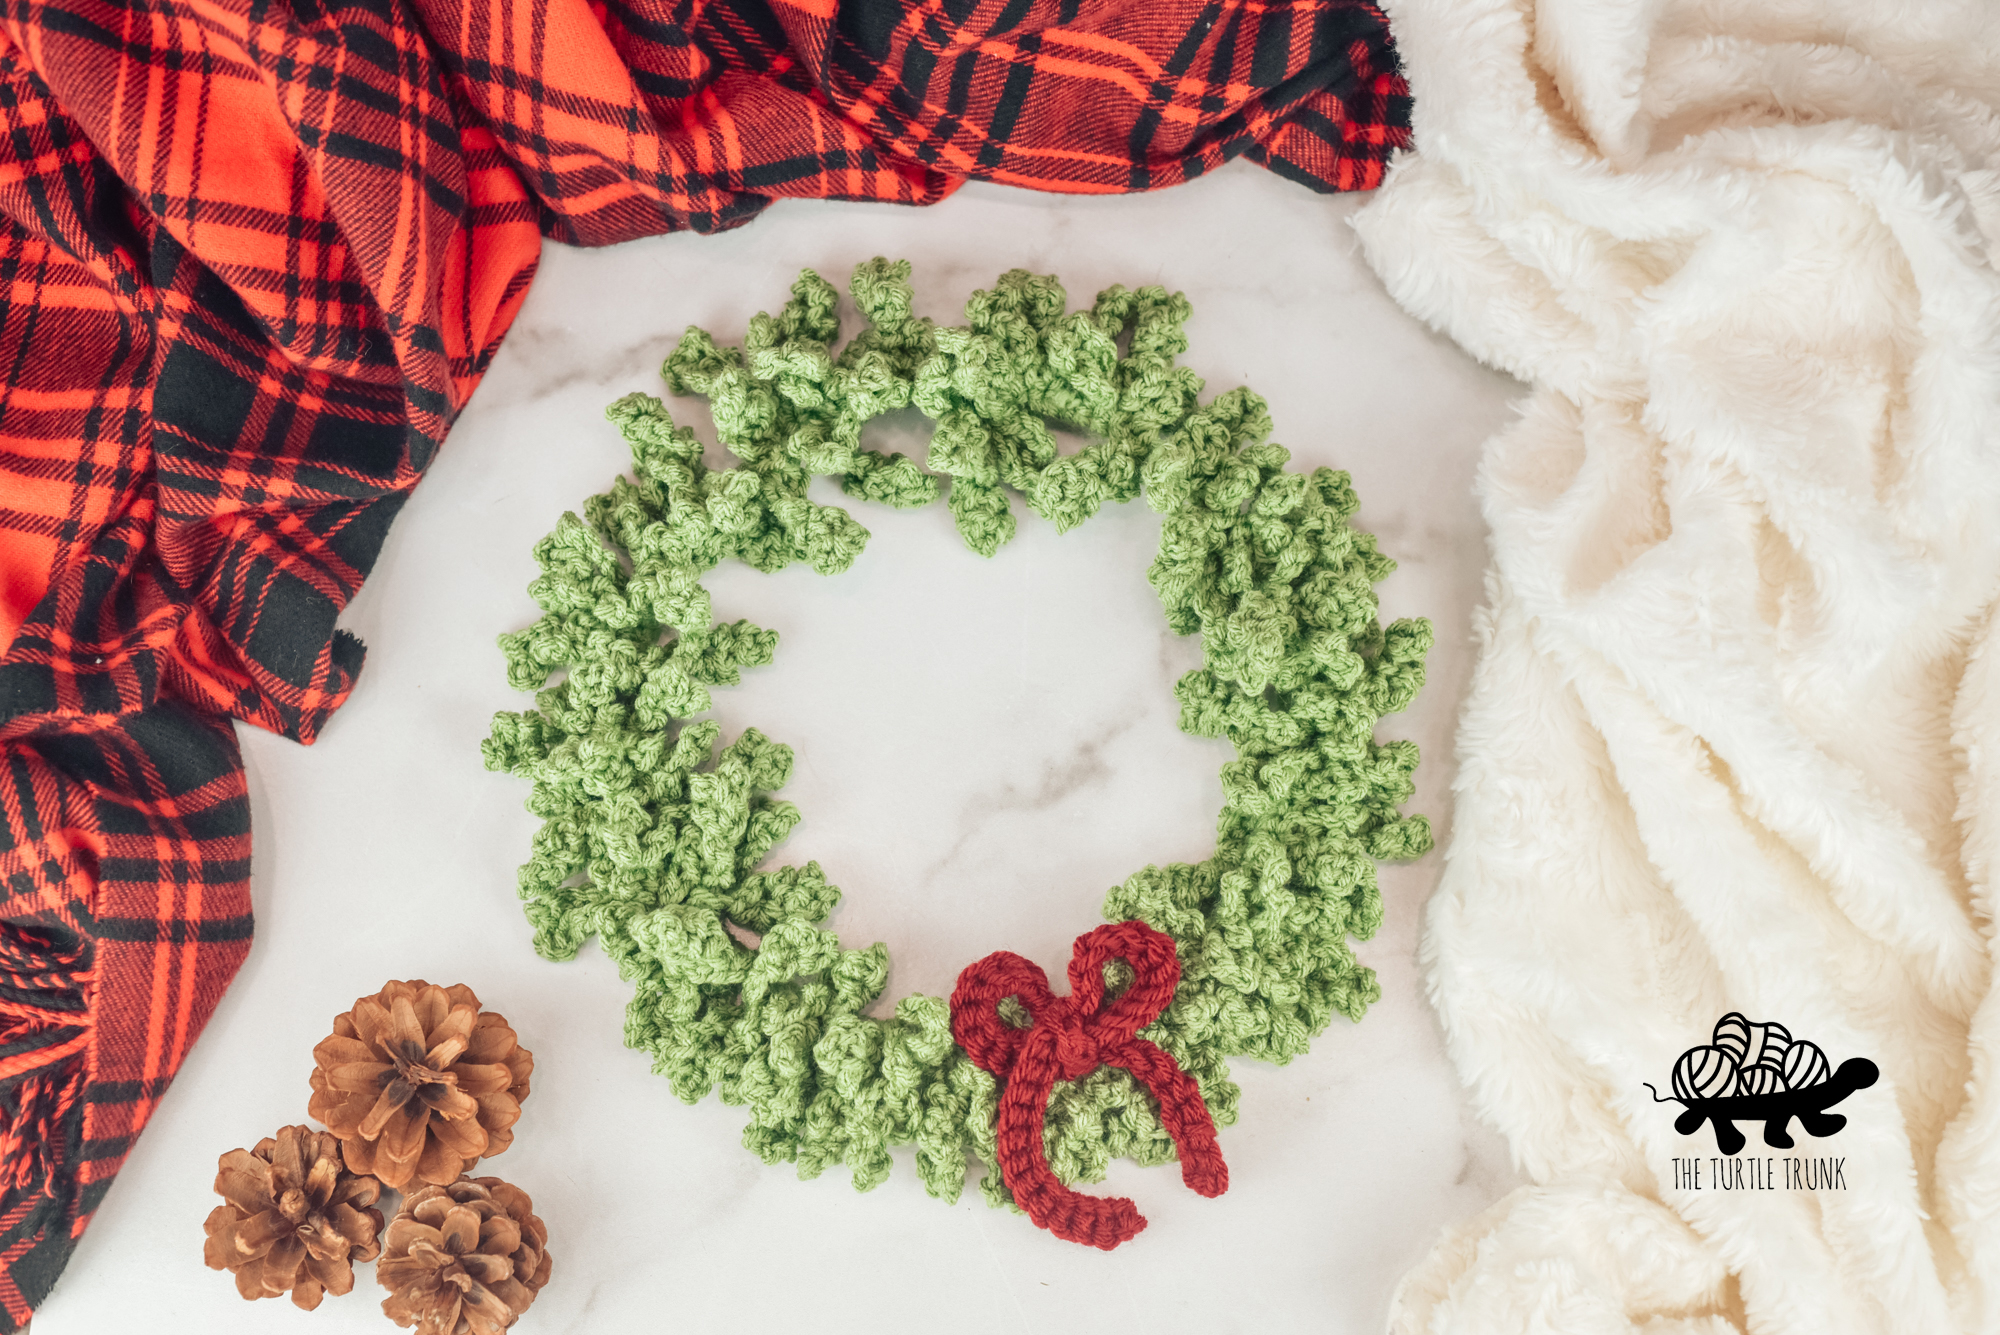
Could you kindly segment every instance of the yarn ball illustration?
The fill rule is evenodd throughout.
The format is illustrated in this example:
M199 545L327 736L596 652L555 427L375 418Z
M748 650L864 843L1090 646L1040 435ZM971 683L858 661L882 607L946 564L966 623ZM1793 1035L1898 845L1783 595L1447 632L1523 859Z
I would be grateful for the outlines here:
M1677 1096L1686 1101L1692 1101L1728 1097L1736 1092L1739 1067L1734 1054L1719 1046L1698 1046L1683 1053L1676 1064L1673 1075L1673 1086Z
M1753 1023L1740 1013L1732 1012L1723 1016L1716 1024L1712 1040L1715 1045L1730 1053L1740 1068L1765 1065L1780 1069L1786 1052L1793 1040L1784 1025L1773 1022L1764 1024Z
M1784 1024L1754 1022L1739 1012L1729 1012L1715 1024L1712 1045L1694 1047L1684 1052L1674 1068L1673 1085L1676 1095L1684 1101L1761 1097L1812 1088L1831 1078L1831 1062L1817 1044L1793 1037Z
M1820 1083L1829 1078L1831 1071L1829 1060L1819 1046L1809 1040L1796 1040L1787 1048L1781 1066L1787 1088L1802 1088Z
M1783 1092L1790 1088L1781 1070L1768 1065L1739 1067L1735 1092L1738 1096L1756 1096Z
M1672 1084L1675 1100L1666 1099L1648 1082L1656 1102L1680 1101L1686 1108L1673 1122L1676 1133L1692 1136L1704 1125L1713 1124L1717 1149L1724 1155L1736 1155L1747 1143L1738 1120L1762 1121L1763 1143L1775 1149L1791 1149L1796 1145L1789 1128L1795 1120L1806 1135L1818 1138L1832 1136L1849 1124L1847 1116L1827 1111L1855 1092L1875 1085L1881 1070L1867 1057L1850 1057L1834 1068L1817 1044L1793 1038L1789 1030L1776 1023L1760 1024L1732 1011L1715 1024L1713 1044L1690 1048L1676 1061Z

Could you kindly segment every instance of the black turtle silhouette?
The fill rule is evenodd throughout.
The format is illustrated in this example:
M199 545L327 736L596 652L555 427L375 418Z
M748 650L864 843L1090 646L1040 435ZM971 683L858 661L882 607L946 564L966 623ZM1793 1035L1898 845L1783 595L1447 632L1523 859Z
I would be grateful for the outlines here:
M1645 1083L1657 1102L1680 1102L1686 1110L1676 1119L1675 1130L1684 1136L1696 1133L1705 1122L1713 1122L1718 1148L1723 1155L1736 1155L1746 1144L1745 1138L1735 1125L1736 1120L1764 1121L1763 1140L1769 1147L1789 1150L1795 1143L1789 1132L1789 1122L1796 1116L1805 1132L1815 1137L1832 1136L1846 1125L1847 1117L1825 1111L1858 1090L1872 1086L1879 1079L1879 1067L1867 1058L1850 1058L1823 1081L1795 1089L1752 1095L1734 1095L1710 1098L1663 1098L1649 1082Z

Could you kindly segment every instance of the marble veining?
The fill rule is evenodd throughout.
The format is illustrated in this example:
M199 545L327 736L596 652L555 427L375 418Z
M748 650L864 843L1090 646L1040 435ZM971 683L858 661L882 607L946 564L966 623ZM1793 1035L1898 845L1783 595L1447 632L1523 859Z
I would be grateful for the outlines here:
M215 1156L303 1118L311 1046L356 996L394 977L466 982L516 1026L538 1063L515 1146L488 1168L529 1190L550 1227L555 1274L521 1331L747 1330L1030 1332L1070 1323L1168 1331L1377 1331L1395 1281L1437 1235L1514 1185L1503 1147L1469 1115L1423 995L1413 953L1439 854L1381 872L1387 919L1359 954L1379 972L1385 996L1361 1025L1339 1020L1289 1068L1236 1061L1244 1116L1221 1136L1233 1186L1214 1202L1185 1191L1173 1170L1116 1165L1103 1189L1135 1196L1152 1227L1112 1255L1060 1243L969 1194L953 1207L926 1198L905 1156L887 1186L857 1196L841 1169L808 1183L740 1148L741 1109L681 1103L618 1038L627 989L595 948L560 966L533 955L512 887L533 828L524 783L481 770L476 748L492 712L524 703L506 687L493 636L532 619L530 544L625 465L602 406L635 388L663 394L656 364L690 323L735 342L755 310L776 308L802 265L835 279L876 253L912 259L921 313L954 322L968 293L1014 265L1061 274L1077 304L1112 283L1168 282L1193 299L1191 364L1215 393L1246 381L1264 395L1296 462L1351 470L1368 527L1402 566L1381 588L1384 616L1428 615L1439 630L1425 693L1381 730L1425 747L1414 808L1448 834L1452 723L1468 680L1486 537L1470 488L1478 448L1520 392L1396 310L1359 258L1346 222L1360 200L1320 197L1243 163L1181 189L1144 197L1062 198L974 185L931 210L790 201L722 237L671 236L592 253L550 246L525 310L342 623L371 645L357 693L311 750L245 730L255 829L256 946L36 1323L37 1334L385 1330L371 1283L307 1316L282 1303L246 1304L198 1259ZM717 612L779 630L778 660L715 695L725 737L753 725L797 750L788 797L805 815L777 860L818 859L847 894L831 921L850 945L887 940L893 966L884 1008L909 991L947 993L963 965L997 948L1020 951L1057 976L1109 887L1148 862L1198 860L1211 852L1225 744L1178 733L1172 682L1199 661L1196 645L1166 632L1145 579L1159 520L1137 502L1059 537L1016 502L1021 536L989 563L963 550L942 507L902 514L845 501L875 536L854 570L836 578L724 568L709 579ZM920 454L929 423L910 412L870 425L869 443ZM702 404L676 400L675 414L713 440Z
M1079 743L1064 757L1047 762L1036 777L1033 790L1025 792L1011 782L1003 783L996 792L979 796L966 804L959 836L943 856L924 870L926 882L947 869L966 844L976 835L985 813L1047 810L1084 787L1111 779L1113 771L1106 763L1102 752L1107 744L1132 728L1140 720L1136 712L1108 721L1098 734Z

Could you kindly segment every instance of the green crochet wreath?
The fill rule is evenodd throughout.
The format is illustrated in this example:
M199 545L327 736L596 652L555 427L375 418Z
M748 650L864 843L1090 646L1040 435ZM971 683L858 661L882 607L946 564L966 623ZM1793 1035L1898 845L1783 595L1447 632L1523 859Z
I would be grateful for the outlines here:
M1183 974L1172 1004L1145 1033L1195 1079L1218 1127L1234 1123L1239 1092L1225 1068L1231 1055L1288 1062L1339 1013L1357 1021L1380 988L1349 948L1381 922L1374 860L1414 858L1431 846L1429 823L1396 810L1412 793L1417 746L1373 741L1377 718L1406 706L1420 687L1432 630L1421 620L1379 625L1374 587L1394 565L1346 521L1358 504L1344 472L1288 472L1261 399L1241 388L1200 406L1201 380L1176 364L1190 307L1183 296L1113 287L1075 313L1056 279L1013 270L967 302L965 328L914 318L908 263L874 259L855 270L849 292L869 326L836 354L836 291L807 270L778 317L756 315L739 350L690 328L663 367L673 392L708 396L719 437L741 465L708 469L700 442L651 395L630 394L607 410L632 449L634 471L537 544L539 622L500 638L512 687L538 691L535 710L495 716L485 764L533 780L529 809L544 819L519 882L539 953L567 960L593 932L634 989L624 1035L690 1104L714 1091L751 1111L743 1142L767 1162L795 1161L803 1178L844 1162L863 1191L886 1180L893 1146L911 1144L927 1191L956 1201L972 1154L994 1170L996 1082L953 1044L947 1000L912 994L885 1020L863 1014L886 984L886 946L847 951L820 926L839 898L818 865L759 869L800 815L771 795L788 780L791 750L751 729L719 752L708 690L771 660L778 635L742 621L715 624L701 575L729 556L768 572L802 560L824 575L847 569L869 535L845 510L808 500L809 479L829 475L850 495L908 508L933 502L949 477L948 508L969 547L990 556L1015 532L1006 486L1062 531L1139 494L1166 518L1149 579L1176 634L1200 633L1205 665L1176 684L1182 730L1232 741L1214 855L1199 865L1146 866L1106 895L1106 920L1139 919L1175 938ZM1175 1158L1150 1096L1122 1069L1109 1067L1056 1089L1046 1118L1049 1162L1064 1182L1099 1180L1114 1155L1153 1165ZM860 446L863 423L911 403L936 421L925 470ZM1051 422L1094 438L1080 453L1060 455ZM997 1170L981 1186L995 1204L1011 1199Z

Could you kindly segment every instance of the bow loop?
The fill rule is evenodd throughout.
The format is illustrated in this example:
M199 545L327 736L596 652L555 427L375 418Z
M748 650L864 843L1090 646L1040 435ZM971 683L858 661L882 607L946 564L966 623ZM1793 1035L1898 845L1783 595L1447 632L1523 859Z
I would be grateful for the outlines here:
M1044 971L1032 961L1011 952L1001 950L962 971L953 1000L952 1022L954 1038L977 1066L989 1071L1010 1068L1037 1020L1051 1013L1058 1003L1050 991ZM1015 1028L999 1014L999 1004L1012 996L1030 1014L1030 1028Z
M999 1105L997 1147L1003 1178L1032 1221L1065 1239L1110 1249L1135 1236L1146 1224L1130 1200L1086 1196L1069 1190L1049 1169L1044 1144L1046 1106L1056 1080L1076 1080L1107 1064L1129 1070L1158 1100L1160 1120L1179 1150L1184 1183L1205 1197L1226 1190L1227 1170L1215 1141L1214 1124L1196 1086L1171 1055L1137 1034L1161 1015L1173 998L1181 974L1173 938L1135 919L1094 929L1077 939L1069 967L1070 996L1058 999L1049 992L1044 971L1012 952L997 952L963 970L951 1002L953 1036L975 1063L1006 1083ZM1104 967L1120 958L1134 971L1130 985L1107 1006ZM1019 1000L1031 1018L1027 1028L1013 1028L1000 1017L998 1004L1010 996Z
M1180 969L1174 939L1135 920L1098 928L1078 938L1068 970L1072 1003L1094 1014L1094 1027L1133 1035L1155 1021L1171 1002L1179 983ZM1133 969L1133 982L1107 1007L1101 1002L1105 991L1104 966L1121 958Z

